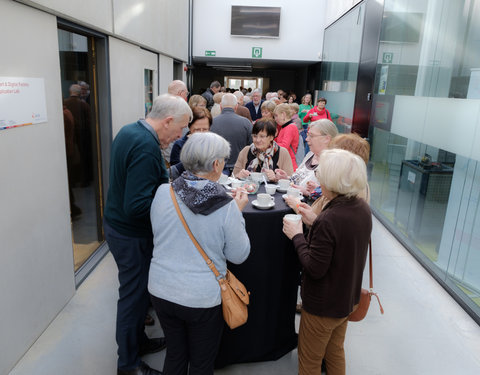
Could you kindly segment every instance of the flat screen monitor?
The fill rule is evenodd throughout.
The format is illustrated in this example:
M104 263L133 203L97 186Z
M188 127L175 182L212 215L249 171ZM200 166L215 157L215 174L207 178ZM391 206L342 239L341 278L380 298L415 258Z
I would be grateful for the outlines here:
M384 12L380 40L385 42L408 43L415 43L419 42L420 34L422 28L423 14L421 13L399 12Z
M258 37L262 37L279 38L281 7L240 6L232 6L231 19L231 36Z

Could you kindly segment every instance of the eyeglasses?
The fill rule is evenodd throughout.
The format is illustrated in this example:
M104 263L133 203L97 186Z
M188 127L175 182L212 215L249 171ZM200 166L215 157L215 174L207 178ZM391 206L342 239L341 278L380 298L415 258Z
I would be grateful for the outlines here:
M307 137L312 138L318 137L321 136L325 136L322 134L313 134L310 132L308 132L307 135Z
M190 94L189 91L185 90L181 90L183 91L180 91L180 93L185 93L185 96L189 97L187 96Z

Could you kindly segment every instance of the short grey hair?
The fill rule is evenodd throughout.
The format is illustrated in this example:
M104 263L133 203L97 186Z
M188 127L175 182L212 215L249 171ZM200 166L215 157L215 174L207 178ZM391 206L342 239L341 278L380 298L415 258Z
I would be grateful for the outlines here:
M187 171L188 171L194 174L203 175L210 173L213 169L213 165L214 161L228 158L230 154L230 144L224 138L217 134L209 132L203 133L195 133L191 135L183 147L180 156L180 160Z
M256 89L252 91L252 95L256 93L260 93L258 94L262 95L262 91L261 90L257 88L258 89Z
M244 97L244 94L240 91L238 90L236 91L232 94L236 96L235 97L239 100Z
M225 93L222 98L221 103L222 108L228 108L226 107L234 108L237 104L238 102L236 96L230 93Z
M367 181L366 166L364 160L357 155L345 150L340 149L322 150L319 159L318 166L315 171L315 175L322 186L332 192L349 197L355 196L366 188Z
M69 89L70 95L75 94L73 95L78 96L80 95L82 90L80 85L78 84L72 84Z
M219 81L214 81L210 84L210 88L217 88L221 87L221 85Z
M172 116L175 121L181 120L183 116L188 115L189 117L189 123L192 119L192 112L187 102L181 97L169 94L164 94L159 96L154 100L151 112L147 116L147 118L158 119L163 119L167 117Z
M168 86L167 92L172 95L176 95L178 96L183 91L188 91L184 82L180 80L173 80Z
M327 135L331 137L331 139L332 139L338 135L338 130L335 124L331 121L327 119L322 119L315 121L310 124L309 129L313 128L317 130L323 135Z

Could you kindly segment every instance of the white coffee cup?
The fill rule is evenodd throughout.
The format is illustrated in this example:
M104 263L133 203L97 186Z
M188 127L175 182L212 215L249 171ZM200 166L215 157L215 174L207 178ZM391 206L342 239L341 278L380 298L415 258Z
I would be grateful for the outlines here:
M298 189L293 187L289 187L287 190L287 195L294 198L300 198L302 195L301 191Z
M301 215L295 214L286 214L288 215L284 215L284 218L289 221L296 222L300 221L302 217Z
M260 182L263 181L263 174L260 172L251 172L250 175L251 180L256 182Z
M233 180L231 183L232 188L238 188L243 186L243 181L239 180L235 179L237 180Z
M287 190L290 186L290 180L288 179L282 179L278 180L278 185L281 190Z
M257 194L257 201L260 206L268 206L273 201L273 197L271 195L263 193L259 194Z
M276 193L276 185L274 184L266 184L265 186L265 190L267 194L271 194L272 195Z

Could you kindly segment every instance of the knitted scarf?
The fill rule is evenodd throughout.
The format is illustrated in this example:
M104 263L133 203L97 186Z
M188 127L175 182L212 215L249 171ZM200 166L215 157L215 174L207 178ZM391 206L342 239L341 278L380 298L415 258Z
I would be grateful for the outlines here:
M273 169L273 157L277 151L278 152L279 148L278 144L274 141L273 141L271 146L264 151L259 151L253 142L250 147L250 151L255 157L249 164L247 167L247 171L253 172L257 171L257 167L261 165L261 169Z
M178 196L193 213L197 214L208 215L227 204L232 200L232 197L228 195L223 187L219 184L210 180L198 177L188 171L184 171L182 175L173 181L171 185Z

